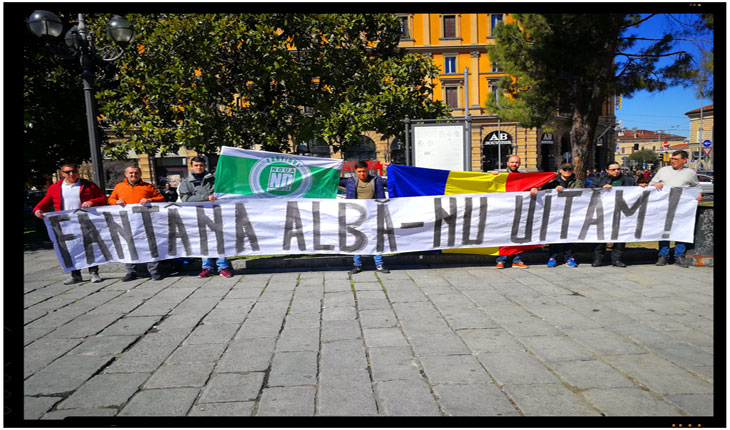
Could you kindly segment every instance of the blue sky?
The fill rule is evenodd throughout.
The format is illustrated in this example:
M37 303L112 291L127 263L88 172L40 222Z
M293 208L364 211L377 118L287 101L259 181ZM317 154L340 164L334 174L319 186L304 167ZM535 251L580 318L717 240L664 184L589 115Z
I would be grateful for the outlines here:
M689 118L683 114L687 112L713 103L712 99L699 99L694 88L684 88L679 86L670 88L662 92L652 92L644 91L636 92L631 99L624 97L621 110L615 109L617 120L622 120L624 128L634 128L645 129L654 131L661 130L689 138ZM642 37L655 37L662 29L666 22L664 16L655 16L639 28L638 35ZM695 48L690 43L684 43L681 48L696 52Z

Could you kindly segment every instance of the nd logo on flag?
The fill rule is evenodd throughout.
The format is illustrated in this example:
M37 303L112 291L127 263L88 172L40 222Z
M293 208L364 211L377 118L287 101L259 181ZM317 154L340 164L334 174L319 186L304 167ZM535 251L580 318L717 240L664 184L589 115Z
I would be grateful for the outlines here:
M300 198L335 198L339 181L343 160L313 157L300 156L262 151L246 150L223 146L216 170L216 180L214 193L217 198L244 197L277 198L295 199Z

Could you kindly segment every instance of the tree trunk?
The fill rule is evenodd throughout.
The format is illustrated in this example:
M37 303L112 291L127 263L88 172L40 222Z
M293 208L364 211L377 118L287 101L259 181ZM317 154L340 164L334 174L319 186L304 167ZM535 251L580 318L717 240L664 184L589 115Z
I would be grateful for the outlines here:
M614 14L609 17L609 26L608 35L603 53L603 60L596 75L592 77L592 86L576 84L577 94L577 101L573 116L573 120L570 135L574 161L574 169L577 179L585 184L587 163L592 158L595 148L594 140L598 124L608 92L608 84L614 77L614 60L622 23L624 15ZM580 93L583 87L586 91L585 95Z

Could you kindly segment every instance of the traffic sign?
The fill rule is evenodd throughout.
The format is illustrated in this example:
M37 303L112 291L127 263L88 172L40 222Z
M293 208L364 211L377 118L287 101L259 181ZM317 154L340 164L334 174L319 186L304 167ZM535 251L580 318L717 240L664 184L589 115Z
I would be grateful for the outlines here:
M706 140L702 142L702 146L705 148L709 148L713 145L712 144L710 140Z
M663 147L666 148L670 147L669 146L668 141L664 141L663 143Z

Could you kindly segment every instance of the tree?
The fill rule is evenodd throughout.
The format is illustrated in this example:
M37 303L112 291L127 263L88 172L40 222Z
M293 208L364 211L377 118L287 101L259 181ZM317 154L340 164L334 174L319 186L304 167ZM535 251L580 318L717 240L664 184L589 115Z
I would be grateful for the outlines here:
M621 14L515 14L516 23L499 25L495 31L497 43L489 49L491 60L499 64L509 76L500 81L500 87L508 95L498 100L491 96L486 106L502 119L518 121L523 127L541 127L549 123L556 112L569 113L571 120L570 139L575 167L579 180L585 180L586 162L593 153L599 117L610 95L622 94L628 99L636 90L661 91L672 85L692 85L697 81L696 61L687 51L675 48L681 31L672 29L654 38L639 37L632 33L635 28L656 15L645 16ZM668 58L672 60L668 65L659 60Z
M40 188L45 184L47 175L56 171L60 163L66 162L80 163L91 159L86 118L83 88L80 76L81 68L78 60L65 60L53 54L45 43L26 28L23 32L23 146L25 182ZM69 14L60 14L61 19L65 20Z
M648 150L640 150L632 153L628 158L629 160L637 162L638 166L642 166L643 163L656 165L659 160L658 155L654 151Z
M106 148L107 153L120 157L133 150L139 153L175 152L182 146L204 153L214 153L221 145L245 147L261 144L265 150L280 152L290 148L290 140L296 144L322 137L337 150L358 144L363 130L374 130L388 137L401 133L399 120L406 116L430 118L449 116L449 111L443 103L431 101L432 90L426 78L436 76L437 70L429 58L407 53L397 47L400 35L399 21L395 16L382 14L159 14L128 16L138 30L138 50L122 57L115 79L117 84L99 93L100 111L119 136L129 136L122 143Z

